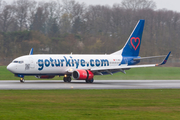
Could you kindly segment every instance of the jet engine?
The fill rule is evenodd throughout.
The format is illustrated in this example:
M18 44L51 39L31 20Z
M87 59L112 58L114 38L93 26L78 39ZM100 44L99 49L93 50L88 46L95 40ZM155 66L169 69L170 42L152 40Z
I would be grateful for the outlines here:
M92 80L94 76L94 74L89 70L75 70L72 75L74 79L79 80Z
M42 75L38 76L35 76L36 78L41 79L51 79L55 77L56 76L50 75Z

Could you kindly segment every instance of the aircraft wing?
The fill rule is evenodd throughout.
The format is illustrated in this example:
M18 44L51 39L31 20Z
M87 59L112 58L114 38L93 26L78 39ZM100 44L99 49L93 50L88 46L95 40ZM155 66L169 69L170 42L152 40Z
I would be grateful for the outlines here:
M160 64L153 64L139 65L127 65L127 64L119 66L109 66L105 67L91 68L90 70L92 71L105 70L120 69L125 69L134 68L147 67L151 67L160 66L166 64L167 61L171 53L170 51L169 53L165 58Z

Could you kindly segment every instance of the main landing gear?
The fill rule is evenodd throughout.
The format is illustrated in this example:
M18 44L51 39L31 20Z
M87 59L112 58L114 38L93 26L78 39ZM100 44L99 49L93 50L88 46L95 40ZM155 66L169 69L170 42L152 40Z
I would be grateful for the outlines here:
M92 80L86 80L86 83L93 83L94 81L94 79L90 79Z
M70 83L72 79L71 80L71 76L65 75L64 76L63 81L67 83ZM88 83L93 83L94 81L93 77L91 80L85 80L87 84Z
M69 83L71 82L71 78L72 77L65 75L63 79L65 83L66 82L70 82Z

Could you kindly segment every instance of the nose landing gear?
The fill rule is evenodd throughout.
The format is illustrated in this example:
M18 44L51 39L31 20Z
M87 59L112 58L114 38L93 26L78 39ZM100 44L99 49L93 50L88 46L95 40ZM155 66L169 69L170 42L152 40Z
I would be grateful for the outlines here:
M23 83L25 82L24 78L20 78L20 82Z
M20 82L23 83L25 82L24 77L24 75L15 74L15 77L20 77Z

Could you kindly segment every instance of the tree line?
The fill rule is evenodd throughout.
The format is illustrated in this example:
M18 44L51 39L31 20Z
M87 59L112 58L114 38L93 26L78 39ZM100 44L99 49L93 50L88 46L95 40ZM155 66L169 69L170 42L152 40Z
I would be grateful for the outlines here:
M166 9L156 10L156 5L154 1L150 0L124 0L120 3L117 3L112 6L104 5L87 5L84 3L80 3L74 0L57 0L46 2L38 2L34 0L14 0L14 2L10 3L0 0L0 56L1 56L0 60L12 59L19 56L29 53L30 48L34 48L34 53L41 53L68 54L72 52L73 54L78 53L82 54L89 53L93 54L98 53L108 54L116 51L122 48L129 36L139 19L146 19L145 25L140 53L141 56L145 56L166 54L171 50L174 58L179 58L180 44L180 13Z

